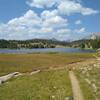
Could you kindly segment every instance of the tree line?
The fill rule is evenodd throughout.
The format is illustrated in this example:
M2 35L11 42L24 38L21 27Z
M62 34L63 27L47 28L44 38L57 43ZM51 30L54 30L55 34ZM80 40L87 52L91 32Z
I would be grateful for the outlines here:
M71 42L70 45L71 47L75 47L75 48L79 47L84 49L85 48L97 49L100 48L100 39L91 40L93 39L88 39L86 40L80 40Z
M66 46L67 43L63 41L52 40L40 39L34 39L32 40L0 40L0 48L7 48L14 49L27 48L31 49L34 48L54 48L58 45Z

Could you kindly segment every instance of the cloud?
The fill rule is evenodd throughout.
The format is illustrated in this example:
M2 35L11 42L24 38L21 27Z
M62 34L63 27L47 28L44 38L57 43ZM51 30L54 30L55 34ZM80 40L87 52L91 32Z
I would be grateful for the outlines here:
M54 6L56 2L57 4L57 0L29 0L26 2L30 7L43 8L49 8L53 6L53 4ZM58 0L58 1L59 1L60 0Z
M57 11L57 10L50 11L46 10L41 13L41 17L43 21L43 26L46 27L51 27L56 28L60 27L60 28L68 25L68 20L63 18L64 17L59 16L58 12Z
M58 40L64 41L65 39L65 41L70 39L71 31L70 29L66 28L60 28L62 29L58 29L53 32L53 36L52 37Z
M95 14L99 11L94 10L90 8L83 7L80 3L79 0L27 0L27 4L32 7L36 7L36 9L39 8L43 8L43 12L39 13L37 13L32 10L28 10L25 14L21 16L10 20L6 23L0 24L0 39L24 39L41 38L55 38L61 40L65 40L69 39L78 38L79 34L82 34L86 32L86 29L84 28L70 30L72 29L68 28L69 23L68 18L62 15L70 15L75 13L79 13L83 15L88 15ZM78 20L74 23L77 24L81 24L81 20ZM48 9L49 8L51 9Z
M25 39L29 37L31 33L30 32L31 29L31 32L34 28L36 31L37 33L37 31L41 26L42 21L41 20L35 12L31 10L28 11L22 16L18 18L15 18L9 21L8 22L8 23L0 25L0 36L3 36L1 37L0 38L4 38L3 37L6 39Z
M42 27L40 31L41 32L44 34L44 33L48 33L46 34L50 33L50 35L53 31L53 28L49 27Z
M86 15L97 14L99 12L96 10L94 10L90 8L81 8L81 10L80 11L82 15Z
M43 26L48 27L54 27L54 28L67 26L67 19L63 19L63 18L59 16L54 16L56 17L52 17L48 19L44 20L43 25Z
M59 29L56 31L55 38L56 36L58 40L66 40L64 41L68 40L66 41L72 41L76 40L81 39L87 36L88 33L84 27L83 27L79 29L70 30L72 29L66 28Z
M42 16L37 15L34 11L30 10L28 11L22 16L18 18L15 18L9 21L7 22L9 23L1 24L0 27L0 39L25 39L40 38L51 38L55 36L57 30L66 26L66 28L68 24L67 19L62 18L61 16L57 15L56 11L45 11L40 15Z
M86 31L87 30L83 27L79 29L76 29L75 32L77 33L85 33Z
M70 34L71 32L71 30L66 28L67 29L61 29L57 30L57 34L62 34L60 35L65 34Z
M76 25L80 25L82 23L81 20L76 20L75 23Z
M45 10L41 13L41 17L44 19L47 19L53 17L58 16L58 11L56 10L48 11L50 10Z
M61 14L68 15L76 13L79 13L83 15L89 15L98 13L99 12L90 8L83 7L81 4L71 0L63 0L65 1L61 1L61 2L58 6L58 10Z
M22 16L18 18L15 18L9 21L8 24L10 26L14 27L21 26L25 27L26 25L26 27L31 26L29 27L37 26L37 27L41 24L41 20L35 12L31 10L30 10L26 12L27 13Z
M76 13L79 13L83 15L89 15L98 13L98 11L91 8L89 8L82 6L81 1L82 0L27 0L27 4L32 7L41 8L48 8L52 7L52 9L54 5L56 7L56 11L57 9L60 14L68 15Z

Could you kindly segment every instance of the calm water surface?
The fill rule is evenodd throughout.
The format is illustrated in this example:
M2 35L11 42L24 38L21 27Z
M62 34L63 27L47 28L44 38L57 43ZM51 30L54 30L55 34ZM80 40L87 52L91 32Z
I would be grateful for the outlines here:
M44 48L42 49L0 49L0 53L8 54L12 53L17 54L24 53L22 54L30 53L43 52L57 52L70 53L92 53L96 51L92 50L87 50L76 48Z

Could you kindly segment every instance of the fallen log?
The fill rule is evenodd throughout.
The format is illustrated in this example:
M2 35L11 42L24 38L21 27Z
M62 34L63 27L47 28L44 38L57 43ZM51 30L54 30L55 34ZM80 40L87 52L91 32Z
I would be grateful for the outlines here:
M0 84L1 84L7 81L12 78L17 76L21 74L18 72L13 72L15 73L11 73L7 75L3 76L0 77Z

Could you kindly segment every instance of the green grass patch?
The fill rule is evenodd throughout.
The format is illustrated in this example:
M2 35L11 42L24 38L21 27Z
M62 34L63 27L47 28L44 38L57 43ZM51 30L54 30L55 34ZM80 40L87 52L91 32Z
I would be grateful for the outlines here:
M65 70L57 70L55 71L41 72L33 75L31 76L21 76L19 77L9 81L8 83L4 83L4 84L0 86L0 100L65 100L66 97L70 97L71 99L72 95L71 86L68 74L69 73Z

